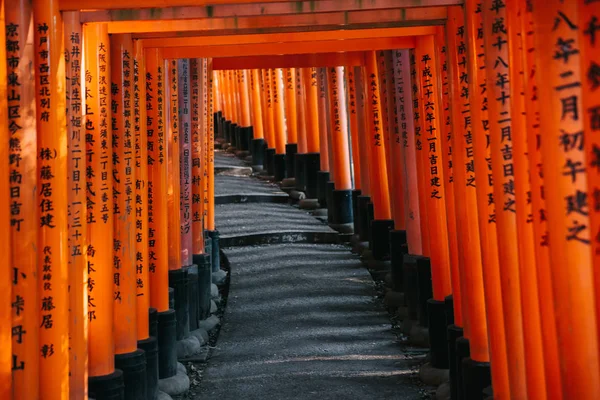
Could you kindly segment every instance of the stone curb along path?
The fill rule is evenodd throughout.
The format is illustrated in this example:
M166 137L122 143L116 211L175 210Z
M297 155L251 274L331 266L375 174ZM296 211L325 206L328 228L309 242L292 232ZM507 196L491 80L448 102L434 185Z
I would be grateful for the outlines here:
M217 343L211 352L198 386L185 398L204 399L373 399L419 399L428 398L417 376L418 367L424 359L403 351L392 331L388 314L377 299L373 280L357 256L352 254L348 246L338 244L337 233L310 214L284 202L281 198L288 196L274 185L244 174L236 176L230 173L216 176L216 198L222 197L216 207L216 222L225 264L230 268L229 292ZM216 166L230 169L246 167L244 162L228 154L216 152ZM253 198L246 202L235 201L240 197Z

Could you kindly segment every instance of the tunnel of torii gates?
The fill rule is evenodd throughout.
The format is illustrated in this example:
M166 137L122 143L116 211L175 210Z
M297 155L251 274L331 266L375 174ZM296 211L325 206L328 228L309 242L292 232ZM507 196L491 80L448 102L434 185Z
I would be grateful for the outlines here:
M214 220L214 147L237 149L251 158L254 169L278 181L294 179L295 189L328 208L329 225L368 244L374 260L391 260L393 282L405 292L409 309L429 329L432 365L449 369L459 397L470 399L483 398L482 389L492 384L494 399L600 399L600 351L598 327L600 307L600 177L600 0L403 0L341 1L199 0L5 0L1 3L0 111L0 242L0 399L154 399L158 381L176 374L176 343L206 316L205 292L219 266L218 232ZM411 297L418 285L418 297L428 296L425 309Z

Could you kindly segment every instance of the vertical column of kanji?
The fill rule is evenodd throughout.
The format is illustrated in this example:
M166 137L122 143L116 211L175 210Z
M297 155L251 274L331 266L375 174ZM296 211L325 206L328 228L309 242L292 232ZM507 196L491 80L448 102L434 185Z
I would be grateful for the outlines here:
M236 114L236 122L240 128L243 126L245 117L244 114L242 100L242 81L241 83L242 75L242 70L234 70L234 78L235 76L234 83L235 90L234 92L235 96Z
M399 151L401 164L404 169L404 179L405 219L408 249L409 254L421 254L422 252L418 193L417 186L415 135L413 134L415 127L412 108L413 104L412 99L411 76L409 50L396 50L393 55L394 71L394 80L396 87L396 104L401 141L401 147Z
M169 311L168 278L168 265L167 200L166 196L167 184L167 168L164 137L165 123L164 109L165 105L164 78L164 69L161 50L148 48L145 52L146 70L146 106L147 116L146 120L148 159L148 220L149 224L148 235L148 265L150 276L150 306L157 309L159 313Z
M192 126L191 113L190 82L190 59L178 59L179 102L180 136L180 208L181 260L182 266L191 266L193 262L192 258L193 250L192 252L191 201L192 166L191 159L191 146L192 142L191 133Z
M89 397L99 398L115 391L123 389L123 373L115 369L114 356L115 345L113 333L114 298L113 249L113 204L112 200L113 180L112 161L113 157L112 144L110 96L110 47L107 25L103 24L84 24L85 78L84 83L85 91L86 175L87 179L86 192L87 205L88 245L87 249L88 261L88 323L89 385Z
M297 120L297 132L298 136L297 141L297 153L295 156L295 163L294 167L296 172L295 181L295 188L301 192L305 191L306 171L307 138L306 115L303 79L303 73L301 68L296 69L295 82L296 112Z
M405 173L401 151L402 149L402 141L400 135L400 128L397 107L398 97L396 92L397 88L395 80L392 51L386 51L384 55L385 80L387 97L387 122L389 134L389 148L388 153L390 157L390 164L391 168L389 174L392 178L393 185L389 185L390 197L392 205L394 224L395 229L404 231L406 227L405 202L404 190L405 184ZM405 241L405 231L401 234L393 234L396 235L402 235L401 239L402 245ZM399 248L401 242L396 242Z
M240 133L241 149L249 152L252 139L252 134L251 104L249 95L250 77L246 69L239 71L239 83L241 111L242 111L241 118L241 129Z
M488 103L488 110L490 133L489 137L495 202L502 205L502 210L497 206L495 216L497 232L497 246L503 250L498 252L501 267L500 274L507 349L512 349L507 353L510 388L511 398L525 398L527 394L523 337L523 321L521 305L518 246L513 245L517 233L515 180L515 171L513 153L513 137L511 105L512 101L510 93L511 88L516 82L510 80L509 39L506 27L506 6L501 0L486 0L482 4L485 50L486 76L491 99ZM518 175L526 170L516 171Z
M327 95L327 84L326 68L316 68L317 72L318 96L318 110L319 132L320 154L320 170L329 172L328 180L331 180L333 173L334 166L331 165L332 156L331 129L329 122L329 111Z
M426 192L426 179L425 179L423 162L424 156L423 141L422 137L423 127L423 120L421 117L421 105L422 101L421 94L421 87L419 83L419 77L417 74L417 65L415 51L410 49L410 73L412 88L412 103L414 131L414 138L415 160L414 164L410 163L416 172L416 181L417 185L412 189L418 194L419 216L419 221L421 236L421 255L425 256L429 256L429 227L427 223L428 212L426 201L428 196Z
M320 143L319 110L319 90L317 76L317 68L302 68L302 82L304 94L305 118L307 153L305 157L305 168L304 184L307 198L312 199L317 199L318 178L318 174L321 166L321 157L327 157L326 152L326 146L320 154L321 147Z
M392 195L393 193L392 187L396 186L396 184L393 180L393 172L390 139L390 127L388 113L388 81L387 70L385 60L385 51L381 50L377 52L377 63L380 93L380 104L381 126L383 138L385 144L386 156L386 167L388 172L387 177L387 185L390 192L390 205L393 220L396 213L396 204Z
M467 54L464 10L460 7L453 7L449 9L447 28L447 55L450 92L452 133L451 141L452 149L456 226L458 242L458 256L461 292L463 296L462 306L463 312L463 339L457 339L457 350L461 344L470 346L470 356L476 363L489 363L489 352L485 308L482 264L477 207L476 178L474 166L474 152L471 117L471 100L469 84L469 74L467 68ZM452 387L453 393L464 397L462 366L460 362L457 366L456 388ZM457 351L458 361L466 355Z
M115 355L131 353L137 349L136 339L137 331L136 307L135 254L134 215L132 211L133 193L133 184L135 180L134 155L131 114L132 44L131 35L111 35L110 42L111 78L112 145L113 153L112 161L113 189L114 246L113 263L114 285L114 325Z
M214 175L214 133L213 118L206 118L206 127L208 140L207 143L207 153L208 166L207 170L208 186L208 191L207 195L208 199L208 229L214 231L215 229L215 220L214 197L215 188ZM208 116L212 115L213 105L213 78L212 59L207 59L206 64L207 88L206 86L207 98L207 114ZM215 246L213 240L213 263L214 261ZM218 248L215 249L218 253ZM214 263L213 265L213 272L214 270Z
M286 165L285 161L286 141L285 105L284 102L284 87L285 83L282 68L278 68L274 70L273 81L273 105L275 109L276 125L276 153L274 157L274 177L276 181L280 181L286 178Z
M430 255L433 296L428 302L428 312L432 365L438 368L448 368L448 353L444 307L444 299L452 293L451 266L449 247L447 218L445 202L444 171L443 163L446 163L441 137L443 133L440 127L440 119L443 114L439 96L440 84L437 71L439 67L433 36L429 35L417 38L417 46L415 52L417 69L421 90L421 98L420 111L423 127L423 144L427 159L427 164L424 168L424 177L427 182L426 200L425 204L428 208L428 220L430 247Z
M37 398L39 394L39 361L40 351L38 338L40 326L39 318L38 273L38 254L30 249L38 249L38 206L35 195L38 191L37 183L37 154L36 122L33 118L36 108L35 93L35 80L38 73L32 67L37 49L34 39L34 26L31 2L23 0L5 5L7 92L9 185L11 259L10 264L12 288L11 298L12 316L12 382L13 398Z
M556 321L564 398L597 397L600 390L600 383L597 378L599 368L597 334L597 322L591 317L595 312L593 258L590 243L597 233L589 230L589 213L586 193L589 189L585 165L584 132L585 119L582 109L581 55L579 30L588 31L589 27L578 24L578 14L582 18L592 17L588 14L579 14L576 2L551 1L542 3L537 1L532 4L535 28L537 65L536 73L542 83L537 87L540 114L541 146L543 161L544 190L549 228L548 235ZM590 138L589 147L593 149L594 140Z
M11 274L10 267L11 261L9 195L10 191L8 165L9 155L7 146L1 146L0 151L0 211L0 227L0 241L5 244L4 250L0 256L0 277L0 305L0 345L2 349L0 353L0 397L8 400L12 399L12 379L11 375L12 357L11 351L12 331L11 326L12 322L11 309ZM0 110L7 110L6 53L6 40L4 1L0 1L0 48L2 53L0 57ZM7 114L3 112L0 116L0 138L5 143L9 142L8 119Z
M480 185L476 185L479 231L482 255L485 303L490 351L491 367L491 378L494 389L494 394L504 398L509 395L509 383L501 290L495 212L490 146L488 134L489 128L485 56L483 38L483 24L481 12L481 4L476 0L467 0L464 12L467 29L467 58L471 119L471 136L473 147L475 176L480 178ZM480 394L481 383L485 382L485 365L477 363L475 359L471 358L463 362L465 382L465 395ZM478 379L469 380L469 374L481 370L483 376Z
M587 171L588 179L588 193L593 193L595 198L593 211L590 215L590 229L595 238L592 242L592 251L594 267L600 265L600 140L597 136L600 131L600 81L600 57L597 43L600 39L600 3L580 0L578 16L580 29L579 35L581 46L581 71L586 77L583 88L582 101L582 109L586 111L583 118L584 134L586 136L585 145L588 167ZM596 315L600 317L600 295L596 295ZM595 287L600 289L600 273L595 272Z
M523 18L521 18L523 43L522 48L524 68L524 84L526 117L527 149L531 195L531 205L533 209L533 242L535 255L541 326L542 331L541 342L543 346L543 355L545 374L546 391L558 400L562 399L562 382L560 371L554 303L550 265L548 242L548 224L546 213L544 182L542 167L542 158L540 128L540 117L537 85L539 77L536 70L535 53L535 32L532 12L533 6L530 1L523 13Z
M346 81L345 86L347 93L347 100L349 116L352 154L352 176L355 190L360 196L362 187L360 155L359 147L359 136L365 132L359 131L359 128L356 101L356 84L354 78L354 67L349 65L344 68L346 72L345 77Z
M208 106L208 95L207 90L208 86L207 65L207 59L203 58L201 61L202 84L201 82L202 101L200 113L200 119L201 123L200 128L202 144L202 183L203 189L202 193L204 229L208 231L208 182L208 133L206 129L207 125L206 117ZM229 84L229 94L231 95L232 86ZM233 124L231 125L231 134L233 137ZM229 107L233 107L231 103Z
M259 69L254 69L250 71L252 77L251 82L252 99L253 129L253 139L251 144L252 160L252 164L254 168L258 169L262 168L264 161L264 152L265 140L263 120L263 113L261 88L260 73Z
M74 399L84 399L87 394L87 381L88 377L87 366L87 331L88 327L86 286L87 282L87 256L85 251L87 231L86 210L86 195L84 182L85 176L85 146L82 121L83 117L81 88L82 44L81 26L79 12L63 12L65 49L67 137L68 155L68 171L67 184L68 215L69 287L69 350L70 354L69 363L70 396Z
M528 160L529 146L527 135L523 50L524 42L523 38L524 34L521 20L525 11L525 3L509 0L506 4L506 17L509 47L509 64L511 127L513 149L512 154L515 172L514 185L516 216L516 228L518 240L518 251L520 282L520 287L518 291L521 295L523 340L526 384L528 397L546 397L546 390L542 334L540 318L540 302L535 254L534 236L529 164ZM511 191L506 186L503 191Z
M453 170L453 150L452 143L453 127L451 123L450 94L448 78L448 62L445 29L439 26L434 39L436 54L438 58L437 78L440 83L438 91L438 101L440 105L440 130L441 148L443 159L442 167L444 176L443 185L445 192L445 206L447 221L448 241L449 247L452 294L448 301L453 301L454 323L458 326L463 327L463 317L462 308L463 296L460 284L460 276L458 254L458 238L456 226L455 203L455 190Z
M295 165L295 156L298 150L298 126L296 110L296 96L295 92L296 72L296 68L286 68L284 77L285 81L285 118L287 137L285 149L286 147L286 174L288 178L295 178L296 174Z
M270 68L263 71L263 75L264 86L266 90L266 110L267 126L266 137L267 147L265 161L265 168L271 176L274 174L274 165L273 161L276 151L275 114L273 102L273 88L272 83L273 77L273 72Z
M143 46L141 40L134 40L133 74L133 112L135 172L135 256L136 270L137 338L140 343L149 339L149 319L150 299L149 282L148 209L148 152L146 99L147 87L145 62ZM140 347L144 347L141 343Z
M202 63L200 59L190 59L191 96L191 152L192 168L191 172L192 176L192 219L191 223L192 233L192 251L195 256L204 252L203 206L202 198L203 194L202 165L202 133L203 127L200 123L200 113L202 73L201 69Z
M268 140L271 134L272 130L272 126L270 122L268 111L268 87L266 86L267 78L267 70L263 69L259 69L258 72L260 85L259 86L261 94L261 100L262 116L263 124L264 136L266 143L265 152L269 145Z
M383 134L382 115L380 100L381 96L380 92L377 60L375 52L365 52L364 86L367 121L367 131L370 137L369 146L370 158L369 156L370 168L371 198L374 209L374 219L371 223L371 232L370 237L372 254L374 259L379 260L389 253L389 230L393 228L393 224L388 186L385 145Z

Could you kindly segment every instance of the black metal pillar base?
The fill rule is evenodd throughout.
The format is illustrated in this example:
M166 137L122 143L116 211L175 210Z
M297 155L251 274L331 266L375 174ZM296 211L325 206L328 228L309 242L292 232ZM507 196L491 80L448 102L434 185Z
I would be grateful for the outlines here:
M285 169L287 174L287 178L296 178L296 171L295 164L296 166L295 156L297 152L298 147L296 143L289 143L284 147L286 148L285 161Z
M295 169L296 173L295 180L295 188L297 191L304 192L306 188L305 170L306 158L306 154L295 153L294 157Z
M456 345L457 339L463 336L463 329L453 324L452 324L447 327L448 348L449 376L451 392L451 400L458 400L458 370Z
M335 214L337 210L333 207L333 192L335 189L335 183L332 181L328 181L326 184L326 200L328 215L328 223L330 224L334 223L334 219L336 219Z
M286 178L286 155L284 154L275 154L273 158L274 171L273 175L276 182L279 182Z
M427 328L429 325L428 310L429 312L428 304L428 300L433 297L433 293L431 275L431 265L429 257L420 257L417 261L417 274L418 284L417 288L418 292L418 320L420 325Z
M306 198L311 199L317 199L317 174L320 168L320 153L308 153L304 156L306 157L305 170L304 168L306 191L305 189Z
M330 180L330 173L327 171L318 171L317 176L317 198L320 208L327 208L327 184Z
M210 315L211 288L212 280L212 268L210 256L207 253L193 254L193 261L198 267L198 312L196 317L198 321L208 318Z
M230 139L230 143L233 147L238 148L239 148L239 141L238 143L239 135L239 127L236 123L232 123L231 125L230 132L231 132Z
M155 308L149 308L149 335L152 336L157 337L158 331L158 324L157 309Z
M358 233L360 241L367 241L369 234L368 209L367 211L368 205L371 201L370 196L364 195L359 195L357 201L357 209L358 213L357 217L358 223Z
M392 289L397 292L403 292L403 264L404 256L408 250L406 245L407 241L406 230L391 230L389 233L390 253L391 271Z
M175 375L177 371L176 330L177 323L175 310L170 309L163 312L158 312L158 343L159 375L159 379L169 378Z
M457 381L457 391L458 399L465 399L464 384L464 375L463 360L464 360L470 357L470 343L468 339L463 336L456 339L456 343L455 347L456 351Z
M144 351L146 367L146 391L147 395L146 399L153 400L156 398L158 391L159 370L158 361L158 342L155 336L151 336L147 339L138 341L138 347Z
M380 261L389 258L390 252L389 232L394 229L394 220L380 220L372 219L370 226L370 246L373 259Z
M212 272L217 272L220 268L220 246L219 242L220 238L219 230L207 230L208 235L211 240L211 249L210 257L211 255Z
M448 343L446 317L445 302L432 299L427 300L428 310L428 318L429 334L431 361L432 367L440 369L449 369Z
M264 169L270 177L274 175L274 158L276 153L276 149L274 148L267 148L266 153Z
M186 269L181 268L176 270L169 270L169 287L174 288L174 302L175 300L174 308L176 315L176 339L181 340L189 336L189 309L188 286L188 277Z
M198 323L199 289L198 271L198 267L195 263L187 268L188 280L188 302L189 306L188 311L189 330L194 331L199 328Z
M88 393L89 397L98 400L125 400L123 371L116 369L113 373L106 375L91 377L88 378ZM33 383L30 384L37 384L37 382Z
M265 157L265 140L261 138L262 139L253 139L251 143L252 165L254 168L259 167L262 169L264 167Z
M418 297L418 281L417 266L418 260L421 256L406 254L403 260L404 288L405 299L408 310L408 318L411 320L418 320L418 310L419 306Z
M361 194L361 190L357 189L353 189L355 190L352 190L352 201L353 221L353 225L354 223L353 229L356 235L359 231L358 202L358 198Z
M465 399L482 400L488 397L484 393L484 389L491 385L491 375L490 364L487 362L481 362L475 361L470 358L467 358L462 361L463 371L463 380Z
M332 203L333 201L332 209L335 210L333 224L351 224L354 222L352 190L332 190Z
M123 372L124 387L125 399L138 400L147 400L147 385L146 362L145 353L143 349L138 349L130 353L115 355L115 367Z

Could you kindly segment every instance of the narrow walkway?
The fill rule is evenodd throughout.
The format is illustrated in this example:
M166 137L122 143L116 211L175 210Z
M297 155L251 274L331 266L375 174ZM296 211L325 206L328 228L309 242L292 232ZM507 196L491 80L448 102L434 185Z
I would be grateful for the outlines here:
M228 302L218 342L203 376L198 399L421 399L423 395L414 379L416 361L404 355L392 332L387 313L376 300L374 285L370 275L355 255L346 246L330 243L335 241L335 232L310 215L290 205L263 202L243 204L236 203L222 204L216 208L217 226L221 233L221 242L232 269ZM240 194L250 188L254 194L269 196L279 188L250 177L236 177ZM217 195L233 194L231 177L217 176ZM248 243L275 243L251 247ZM217 153L217 163L227 156Z

